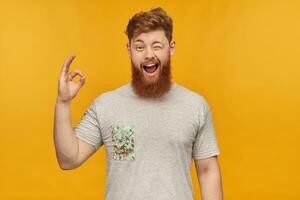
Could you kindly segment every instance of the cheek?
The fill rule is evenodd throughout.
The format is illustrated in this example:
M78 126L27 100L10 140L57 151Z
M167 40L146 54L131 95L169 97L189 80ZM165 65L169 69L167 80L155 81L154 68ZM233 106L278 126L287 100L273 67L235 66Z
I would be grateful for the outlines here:
M169 57L170 53L170 51L169 50L165 50L160 52L157 54L157 57L161 59L161 60L165 60Z
M136 65L140 65L142 61L142 57L140 55L136 55L132 54L131 58L132 62Z
M164 55L159 55L157 56L161 63L165 63L168 59L169 58L169 54L162 54Z

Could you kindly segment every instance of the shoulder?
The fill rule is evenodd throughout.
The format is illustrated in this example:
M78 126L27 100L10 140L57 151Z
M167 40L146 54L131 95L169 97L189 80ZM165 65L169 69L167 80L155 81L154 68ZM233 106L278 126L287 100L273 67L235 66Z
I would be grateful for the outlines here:
M197 91L193 89L187 88L187 87L177 83L176 82L177 86L177 91L178 95L179 95L188 103L193 105L197 107L200 106L202 109L207 110L208 106L208 103L205 96L200 92Z

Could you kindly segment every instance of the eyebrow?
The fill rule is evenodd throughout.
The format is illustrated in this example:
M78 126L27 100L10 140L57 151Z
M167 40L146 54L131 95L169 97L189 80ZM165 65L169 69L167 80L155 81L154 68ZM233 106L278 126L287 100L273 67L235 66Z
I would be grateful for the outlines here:
M140 42L145 43L141 40L139 39L135 41L133 42L135 43Z
M163 43L158 41L154 41L152 44L152 45L155 44L160 43L158 44L163 44ZM144 43L144 41L143 41L139 39L134 42L135 43L140 42Z

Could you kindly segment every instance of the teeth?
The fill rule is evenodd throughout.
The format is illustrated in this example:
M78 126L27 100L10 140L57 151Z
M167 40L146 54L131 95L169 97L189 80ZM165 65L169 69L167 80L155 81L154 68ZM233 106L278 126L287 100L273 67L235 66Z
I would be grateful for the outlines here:
M155 65L156 64L152 63L154 64L148 64L144 66L151 67Z

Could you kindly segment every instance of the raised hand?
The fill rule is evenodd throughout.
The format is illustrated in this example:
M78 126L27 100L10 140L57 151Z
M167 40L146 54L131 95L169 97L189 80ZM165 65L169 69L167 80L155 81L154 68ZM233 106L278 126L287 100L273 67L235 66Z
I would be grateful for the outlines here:
M58 84L58 92L57 101L59 101L65 103L69 103L77 94L80 88L84 85L85 81L85 77L81 71L77 69L69 73L68 72L71 64L75 57L74 55L70 55L65 61L61 69L60 76ZM79 83L73 82L73 79L79 74L80 78Z

